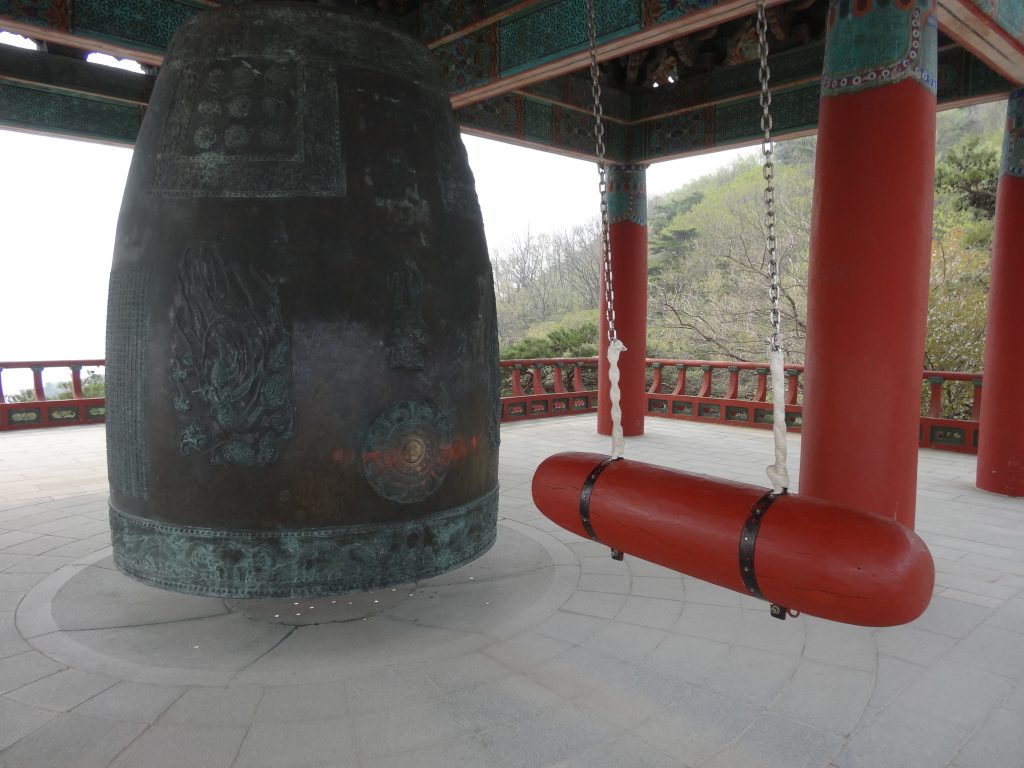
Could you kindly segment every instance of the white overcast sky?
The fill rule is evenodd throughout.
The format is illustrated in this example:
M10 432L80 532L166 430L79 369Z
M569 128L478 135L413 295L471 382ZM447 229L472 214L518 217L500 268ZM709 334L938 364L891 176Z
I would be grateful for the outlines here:
M116 219L131 158L130 149L0 129L0 361L15 361L103 357L106 295ZM589 220L599 213L595 164L466 135L465 141L476 180L490 251L505 247L515 235L547 233ZM668 192L753 150L745 148L653 165L648 172L648 195ZM4 389L13 393L23 383L9 372L3 376Z

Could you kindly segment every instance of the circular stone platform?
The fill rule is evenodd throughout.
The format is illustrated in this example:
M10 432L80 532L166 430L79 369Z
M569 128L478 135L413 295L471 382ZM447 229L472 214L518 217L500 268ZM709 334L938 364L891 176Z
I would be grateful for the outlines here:
M548 618L573 593L579 576L578 566L554 565L574 558L564 544L534 528L513 523L502 526L496 545L482 557L459 569L418 583L368 592L326 597L235 600L181 594L155 588L129 578L117 570L110 555L63 568L38 583L23 599L16 618L20 632L36 649L71 667L139 682L163 684L224 685L243 675L251 682L295 681L296 674L320 681L377 663L394 663L397 658L467 653L489 642L521 632Z

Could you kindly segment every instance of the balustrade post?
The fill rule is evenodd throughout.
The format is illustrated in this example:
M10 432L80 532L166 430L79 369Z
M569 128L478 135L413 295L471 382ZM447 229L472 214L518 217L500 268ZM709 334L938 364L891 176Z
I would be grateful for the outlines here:
M1020 316L1020 297L1024 287L1024 237L1021 232L1021 222L1024 215L1024 87L1011 92L1008 102L994 224L984 359L985 404L980 416L978 437L979 443L976 481L978 488L1015 497L1024 497L1024 431L1021 415L1021 387L1024 382L1024 324Z
M70 365L71 374L72 396L77 399L81 399L84 398L82 387L81 373L82 369L82 365Z
M855 3L831 0L827 13L827 38L820 104L811 229L800 492L889 518L912 528L914 522L921 387L932 235L938 25L934 0L905 3ZM865 371L885 370L887 396L881 401L872 387L865 385Z
M656 362L652 364L652 383L648 391L650 393L654 394L659 393L662 385L662 364Z
M739 370L738 366L728 366L729 377L726 395L726 399L737 399L738 397Z
M533 395L542 395L547 394L545 389L544 389L542 377L542 364L534 364L532 367L532 375L531 390Z
M521 397L526 395L522 387L521 379L522 365L518 364L514 364L512 367L511 380L511 392L513 397Z
M758 402L765 402L767 398L767 381L769 370L768 368L759 367L755 369L757 376L757 381L756 390L754 396L754 400Z
M943 386L944 378L940 376L930 376L928 379L930 385L929 406L927 413L927 417L937 418L941 417L941 412L943 396Z
M973 391L970 420L980 420L982 397L983 379L972 379Z
M582 364L576 361L573 365L572 377L573 385L573 392L580 392L584 390Z
M31 370L33 371L33 386L35 397L37 401L45 401L46 397L42 377L43 367L33 366Z
M608 206L612 272L615 301L615 325L618 337L626 348L619 359L622 424L624 436L635 436L644 434L646 361L647 279L647 217L645 167L638 165L613 165L608 168ZM610 435L612 431L609 371L607 359L608 333L605 275L601 273L601 311L599 315L598 408L597 430L599 434Z
M564 364L560 363L553 364L553 389L556 394L563 394L567 392L564 385Z
M799 383L800 371L795 369L786 369L785 373L787 378L786 385L785 401L786 405L798 405Z
M697 397L705 398L710 396L712 391L712 386L713 366L709 365L702 365L701 368L703 374L701 386L698 392Z
M685 395L687 365L676 365L677 373L677 379L676 384L671 394L676 396Z

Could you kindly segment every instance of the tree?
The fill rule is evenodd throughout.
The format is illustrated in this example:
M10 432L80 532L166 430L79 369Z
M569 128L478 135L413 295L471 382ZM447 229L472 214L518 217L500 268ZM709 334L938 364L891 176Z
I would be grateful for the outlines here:
M751 158L733 165L729 172L701 182L704 191L676 197L681 206L669 225L676 232L689 232L683 244L652 253L649 312L649 349L664 356L711 359L764 360L769 332L768 265L766 256L763 194L764 182L759 161ZM805 166L777 170L776 213L778 252L785 266L781 298L786 350L791 360L801 361L806 321L806 266L810 208L810 173ZM655 242L666 243L665 239L656 236Z
M995 212L996 194L999 172L999 150L993 145L983 141L979 135L970 135L949 149L942 157L936 168L935 179L936 191L953 194L959 208L970 212L978 219L993 219Z

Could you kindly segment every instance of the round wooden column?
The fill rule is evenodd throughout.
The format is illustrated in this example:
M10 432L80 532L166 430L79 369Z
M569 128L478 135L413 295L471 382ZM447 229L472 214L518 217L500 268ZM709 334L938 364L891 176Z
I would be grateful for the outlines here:
M979 428L979 446L977 470L977 486L982 489L1015 497L1024 496L1024 414L1021 408L1021 387L1024 382L1024 323L1017 303L1024 288L1024 237L1021 232L1021 223L1024 219L1024 89L1017 89L1009 97L1002 157L1001 174L998 187L988 301L982 404Z
M623 434L628 437L644 434L644 416L646 409L645 383L647 309L647 228L646 167L638 165L613 165L608 167L608 197L616 331L626 348L619 360ZM607 352L608 343L604 277L602 273L599 333L600 339L598 373L599 389L598 434L610 435L612 430L610 409Z
M828 14L828 35L819 122L810 253L807 345L800 492L892 518L912 528L915 509L919 414L927 306L933 199L937 26L934 0L895 0L890 4L856 4L832 0Z

